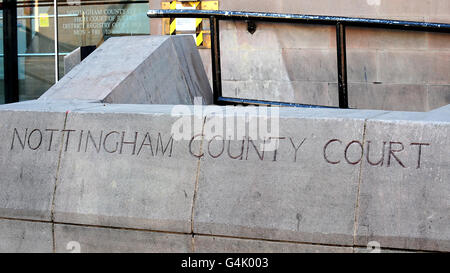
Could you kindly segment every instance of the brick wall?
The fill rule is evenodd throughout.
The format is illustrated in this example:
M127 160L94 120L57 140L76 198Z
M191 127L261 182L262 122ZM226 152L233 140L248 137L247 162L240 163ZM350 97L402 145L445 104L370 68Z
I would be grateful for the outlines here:
M221 22L221 47L223 79L223 91L225 96L255 99L266 99L290 102L337 105L336 42L334 27L322 26L257 23L257 31L252 35L246 30L247 26L242 22ZM450 103L450 34L446 34L357 28L348 28L347 33L349 100L351 107L373 109L426 111ZM395 19L450 23L450 1L446 0L379 0L326 0L304 1L285 0L279 1L255 0L246 1L230 0L219 1L220 10L231 10L261 11ZM210 58L208 50L200 50L209 75L210 73ZM160 19L152 19L152 34L161 34ZM160 8L160 1L150 0L150 8Z

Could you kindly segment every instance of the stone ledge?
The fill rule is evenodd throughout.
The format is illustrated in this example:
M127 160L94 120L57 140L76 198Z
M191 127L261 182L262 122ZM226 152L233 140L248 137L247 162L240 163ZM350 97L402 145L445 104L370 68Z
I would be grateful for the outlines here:
M380 241L382 248L431 251L450 251L449 219L446 213L450 208L448 184L450 160L448 152L450 123L447 106L427 113L352 110L280 108L280 136L285 137L280 143L276 155L274 150L263 153L257 140L244 139L244 154L240 155L242 141L225 141L198 137L193 140L170 140L172 125L181 117L195 117L201 125L206 116L205 128L195 133L205 132L213 111L197 115L181 114L171 117L172 105L108 105L96 103L62 104L37 101L0 106L0 134L5 141L0 146L3 177L1 181L3 190L0 194L0 217L73 224L194 234L199 233L216 237L221 236L352 247L365 245L372 240ZM238 117L243 117L248 108L235 108ZM215 112L227 115L226 107L215 106ZM84 229L80 227L78 233L84 236ZM55 176L58 182L54 196ZM194 112L194 106L185 108ZM50 145L51 131L54 139Z

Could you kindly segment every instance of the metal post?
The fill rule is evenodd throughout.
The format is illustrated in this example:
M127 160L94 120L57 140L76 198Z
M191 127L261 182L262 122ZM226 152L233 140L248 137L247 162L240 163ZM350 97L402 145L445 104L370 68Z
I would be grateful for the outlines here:
M54 0L54 38L55 58L55 82L56 84L59 80L59 52L58 39L59 35L58 34L58 7L57 0Z
M220 39L219 20L213 16L211 16L210 19L211 44L211 53L212 67L213 89L213 94L214 104L220 105L221 103L219 99L222 95L221 69L220 56Z
M19 102L18 68L18 59L17 36L17 5L16 0L4 0L3 3L4 10L3 11L3 37L4 59L4 87L5 103Z
M345 27L342 23L338 22L336 26L337 54L338 77L339 103L339 108L348 108L348 97L347 74L346 51L346 44Z

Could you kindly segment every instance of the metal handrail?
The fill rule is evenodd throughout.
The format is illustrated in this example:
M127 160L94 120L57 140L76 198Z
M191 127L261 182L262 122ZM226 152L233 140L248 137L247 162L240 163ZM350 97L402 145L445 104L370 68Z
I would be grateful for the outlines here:
M338 71L339 108L348 108L347 68L346 47L346 26L352 26L372 28L393 29L416 31L437 32L450 33L450 24L440 23L379 19L347 17L312 15L292 14L257 12L232 11L198 10L149 10L146 15L150 18L210 18L211 44L214 104L256 104L281 105L303 107L330 107L328 106L306 105L302 104L283 102L251 100L235 98L226 98L222 96L220 56L219 20L238 20L250 22L259 21L287 23L308 24L332 25L336 26L337 57Z
M332 16L293 14L276 13L256 12L230 11L202 10L149 10L146 15L151 18L164 18L168 17L187 18L208 18L212 16L221 20L244 20L259 21L282 22L294 22L308 24L315 24L336 25L338 22L349 26L362 26L367 27L390 28L417 30L435 31L450 32L450 24L442 23L425 22L379 19Z

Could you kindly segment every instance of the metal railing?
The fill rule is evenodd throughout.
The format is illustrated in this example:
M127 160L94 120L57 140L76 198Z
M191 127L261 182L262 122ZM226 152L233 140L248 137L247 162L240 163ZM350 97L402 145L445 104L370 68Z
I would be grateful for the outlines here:
M212 74L213 83L214 103L219 105L230 104L258 104L303 107L330 107L328 106L308 105L302 104L283 102L254 100L223 97L222 92L221 67L220 56L220 35L219 20L237 20L249 22L249 32L256 27L254 23L256 21L302 24L312 24L336 26L337 58L338 89L339 95L339 108L348 108L347 66L346 47L346 27L351 26L372 28L395 29L414 31L439 32L450 33L450 24L407 21L345 17L329 16L323 16L258 12L224 11L191 10L149 10L146 15L150 18L210 18Z

